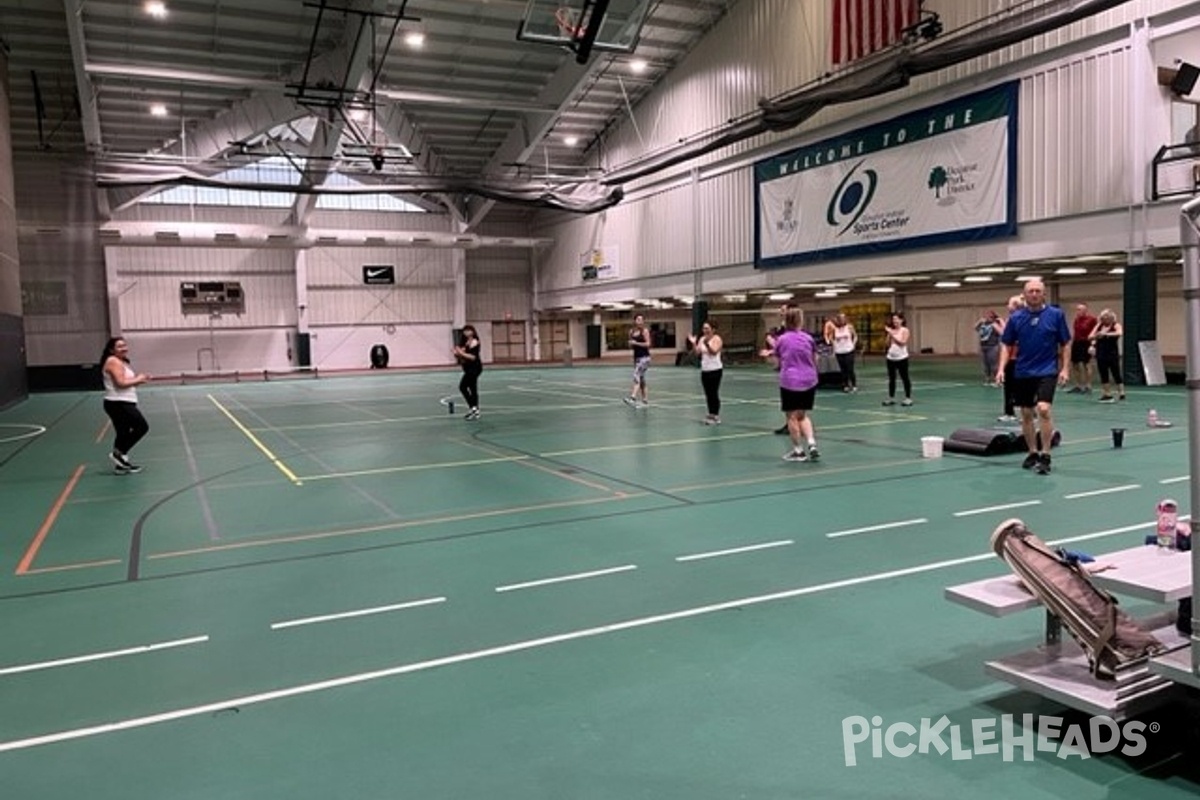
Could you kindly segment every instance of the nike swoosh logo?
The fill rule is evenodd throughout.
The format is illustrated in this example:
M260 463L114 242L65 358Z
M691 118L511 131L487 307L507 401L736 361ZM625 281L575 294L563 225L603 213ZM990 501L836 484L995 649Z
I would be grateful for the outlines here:
M386 268L382 268L378 269L367 269L367 276L372 278L381 276L386 274L389 270Z

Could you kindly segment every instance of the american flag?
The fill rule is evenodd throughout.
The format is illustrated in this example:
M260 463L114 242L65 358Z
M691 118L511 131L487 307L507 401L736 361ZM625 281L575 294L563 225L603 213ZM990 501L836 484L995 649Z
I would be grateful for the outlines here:
M832 7L832 64L836 66L847 64L898 42L901 38L902 31L918 22L920 0L830 0Z

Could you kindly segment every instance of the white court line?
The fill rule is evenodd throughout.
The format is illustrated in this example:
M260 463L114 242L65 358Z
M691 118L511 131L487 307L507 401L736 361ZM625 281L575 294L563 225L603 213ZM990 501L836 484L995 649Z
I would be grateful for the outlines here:
M291 620L271 624L270 629L276 630L324 622L378 614L441 603L446 601L446 597L434 597L420 600L378 607Z
M623 565L623 566L561 576L526 582L496 587L495 592L504 592L572 581L588 579L637 569L636 565Z
M928 518L917 518L908 520L840 531L824 534L828 538L836 538L891 529L927 523Z
M49 661L16 666L0 669L0 676L16 674L121 657L142 654L207 642L210 638L206 635L177 640L140 646Z
M1017 508L1042 504L1042 500L1032 500L965 510L953 513L953 517L965 517L997 511L1002 511Z
M1141 484L1129 484L1098 490L1070 494L1064 495L1064 499L1070 500L1096 496L1126 491L1141 488Z
M1183 476L1165 479L1160 480L1159 483L1163 485L1173 484L1190 480L1190 475L1185 475Z
M8 752L146 727L161 723L205 715L233 708L239 708L393 677L460 663L464 663L637 628L813 594L996 559L995 553L984 553L763 595L749 597L629 620L418 662L250 695L109 723L57 732L29 738L0 742L0 752ZM1071 543L1155 526L1155 521L1047 542L1050 546Z
M680 556L674 559L678 562L685 562L718 557L792 545L794 541L789 539L716 551Z

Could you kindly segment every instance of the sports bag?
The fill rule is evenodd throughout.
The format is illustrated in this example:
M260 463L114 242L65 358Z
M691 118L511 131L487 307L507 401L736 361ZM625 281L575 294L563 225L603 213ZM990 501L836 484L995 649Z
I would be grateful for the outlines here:
M1113 679L1119 669L1142 661L1166 649L1155 637L1141 628L1135 620L1118 608L1116 599L1093 583L1077 560L1069 559L1064 552L1051 550L1042 540L1026 528L1021 519L1010 519L1000 524L991 535L992 550L1004 560L1033 594L1058 618L1087 655L1092 674L1101 679Z

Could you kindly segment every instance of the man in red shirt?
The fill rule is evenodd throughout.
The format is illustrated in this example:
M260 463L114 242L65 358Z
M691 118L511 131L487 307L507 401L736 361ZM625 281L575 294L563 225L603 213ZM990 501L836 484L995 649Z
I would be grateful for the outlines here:
M1087 394L1091 392L1092 374L1091 356L1089 352L1090 342L1089 337L1097 322L1097 318L1089 314L1087 303L1079 303L1076 307L1076 314L1074 318L1070 358L1072 375L1074 384L1068 393Z

